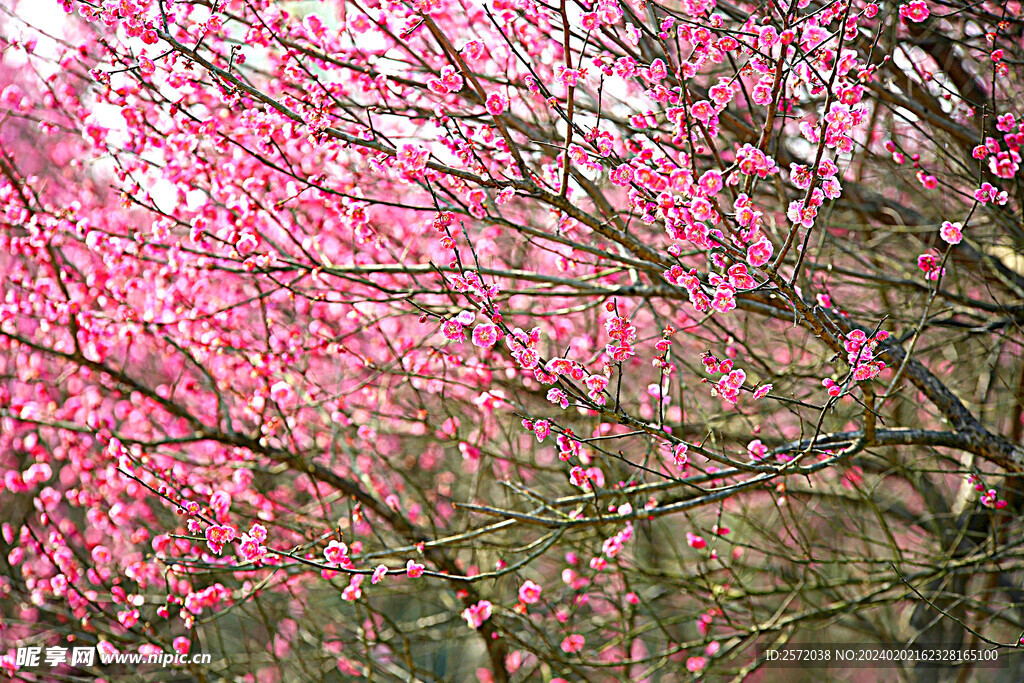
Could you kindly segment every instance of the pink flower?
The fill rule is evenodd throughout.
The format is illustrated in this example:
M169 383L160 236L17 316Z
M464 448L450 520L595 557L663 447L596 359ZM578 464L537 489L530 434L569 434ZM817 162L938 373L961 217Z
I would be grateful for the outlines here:
M685 444L677 444L673 450L673 458L675 466L680 470L685 469L688 462L688 446Z
M270 397L276 402L284 406L294 400L295 396L295 391L286 381L280 381L271 386L270 391Z
M467 608L462 612L462 616L471 628L479 629L485 621L489 619L492 613L492 602L485 600L478 601L478 603Z
M918 268L924 271L925 275L928 280L935 281L945 273L945 269L939 267L940 260L937 253L933 250L918 256L917 262Z
M442 333L448 340L455 341L462 341L465 337L464 330L464 326L460 323L454 320L445 320L442 325Z
M454 66L447 65L441 68L440 76L440 80L448 92L457 92L462 89L464 82L463 78L456 70Z
M222 490L218 490L211 495L210 506L216 516L217 521L222 522L226 521L232 500L230 494Z
M551 433L551 429L549 421L545 420L539 420L534 423L534 432L538 442L543 442L546 437Z
M93 561L99 564L105 564L111 561L112 555L109 549L102 545L98 545L93 548L91 553Z
M728 273L730 284L737 289L750 289L756 287L757 283L750 275L745 264L740 263L736 263L728 269Z
M555 74L555 78L567 88L574 87L577 85L580 75L580 71L576 69L566 68L562 65L556 66Z
M699 672L705 668L707 664L706 657L696 656L688 658L686 664L687 670L693 673Z
M588 389L588 396L593 400L603 405L604 403L604 397L602 393L608 384L608 379L601 375L592 375L583 380Z
M140 615L139 610L134 609L118 612L117 617L119 622L126 628L130 628L138 622Z
M660 58L654 60L651 64L648 71L648 79L652 82L656 82L664 79L667 75L667 70L665 62Z
M768 449L759 439L755 439L746 446L752 460L757 461L762 460L767 453Z
M632 166L626 165L624 164L614 169L610 175L610 179L613 184L620 186L627 186L632 182L634 175L634 170Z
M190 640L182 636L178 636L172 641L172 645L175 651L180 654L187 654L190 650Z
M488 323L483 323L475 327L472 333L472 341L474 345L483 348L492 348L503 336L500 328L496 325Z
M236 248L239 254L246 255L250 254L255 251L258 246L258 239L254 234L246 232L242 234L236 243Z
M930 11L924 0L916 0L908 4L900 6L899 11L900 16L912 22L919 23L924 21L928 18Z
M766 384L756 389L753 396L755 400L763 398L773 389L773 384Z
M488 97L485 105L488 112L493 116L500 116L508 108L508 97L502 93L496 92L492 92Z
M763 236L759 241L749 246L747 252L747 260L750 265L754 267L760 267L767 263L770 259L773 253L773 247L770 241Z
M993 202L1002 205L1006 203L1008 196L1005 191L1000 191L990 183L984 182L979 189L974 191L973 195L977 201L983 204Z
M539 601L542 589L539 585L529 580L526 580L519 589L519 600L526 604L533 604Z
M336 540L332 540L324 551L324 555L327 561L334 564L342 564L348 553L348 546L344 543Z
M407 563L406 568L407 576L410 578L418 578L422 576L424 571L424 565L415 562L414 560L410 559Z
M581 467L575 466L570 469L570 480L573 485L583 488L589 488L589 483L587 480L586 471Z
M752 90L752 99L756 104L767 105L771 103L772 95L772 84L762 80L755 85Z
M686 533L687 542L689 546L695 549L703 549L706 545L706 541L700 536L696 535L691 532Z
M951 245L955 245L960 243L962 239L962 223L953 223L948 221L944 221L940 229L940 235L943 240Z
M262 558L265 554L265 549L261 546L260 542L253 538L248 534L242 534L239 545L239 552L246 561L252 562Z
M581 634L572 634L563 639L561 645L561 649L567 653L575 653L580 651L584 648L585 640Z
M364 579L364 575L359 574L351 576L350 583L342 592L342 598L347 601L354 601L359 599L362 594L361 589L361 585Z
M722 283L716 290L711 305L716 311L723 313L736 308L735 295L736 291L734 286Z
M712 169L705 172L698 181L698 185L703 191L705 196L710 196L715 194L721 190L723 186L722 172Z
M235 532L234 528L225 525L221 526L216 525L212 525L207 528L206 532L207 544L214 553L220 553L223 545L232 542L235 537Z
M388 571L388 566L381 564L376 567L372 575L371 579L371 583L375 585L383 580Z
M566 409L570 403L567 395L563 390L556 388L551 388L547 394L547 400L554 404L559 405L561 408Z
M400 146L397 152L397 159L399 163L399 167L408 174L413 175L419 174L427 165L429 156L429 150L412 144L405 143Z
M1018 152L1012 150L1008 152L1004 151L1000 152L989 158L989 167L992 172L999 177L1008 179L1013 178L1019 169L1021 158Z

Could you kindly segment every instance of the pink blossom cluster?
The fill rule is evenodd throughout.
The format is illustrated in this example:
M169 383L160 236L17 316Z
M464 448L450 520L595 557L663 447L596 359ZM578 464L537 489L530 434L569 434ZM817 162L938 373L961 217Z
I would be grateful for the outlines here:
M480 629L484 622L488 620L492 614L492 603L486 600L482 600L477 603L468 607L462 612L462 616L471 628L476 629Z
M606 352L611 362L616 363L629 360L636 353L632 345L636 337L636 329L627 317L615 315L606 320L605 326L607 333L616 342L606 345Z
M872 379L885 369L886 365L883 361L876 359L877 346L888 338L889 334L883 330L878 331L873 337L869 338L862 330L854 329L845 338L843 345L848 355L847 360L853 372L853 379L858 382Z

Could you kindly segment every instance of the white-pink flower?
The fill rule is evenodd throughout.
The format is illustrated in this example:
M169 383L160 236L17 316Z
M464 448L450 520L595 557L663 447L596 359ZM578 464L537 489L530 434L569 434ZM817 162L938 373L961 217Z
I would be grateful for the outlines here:
M343 559L348 553L348 546L344 543L336 540L332 540L324 551L325 559L329 562L336 564L342 563Z
M770 259L773 253L773 247L770 241L763 236L761 239L748 247L747 254L747 260L750 265L754 267L760 267L767 263Z
M467 608L462 612L462 616L471 628L479 629L485 621L490 618L492 611L492 602L485 600L478 601L478 603Z
M900 16L912 22L918 23L926 20L930 14L930 10L924 0L915 0L915 1L905 5L900 6L899 11Z
M280 404L286 404L291 402L295 397L295 391L286 381L280 381L271 386L270 391L270 397L276 402Z
M542 588L537 584L530 580L526 580L519 589L519 600L526 604L535 604L540 598Z
M538 420L534 425L534 431L538 441L541 442L551 433L551 429L549 421L545 420Z
M959 244L962 240L962 223L953 223L949 221L944 221L940 229L940 237L946 242L952 245Z
M472 333L472 341L474 345L483 348L491 348L501 339L502 333L498 326L490 323L483 323L475 327Z
M350 583L342 592L342 598L347 601L354 601L359 599L362 594L361 589L361 585L364 579L364 575L359 574L351 576Z

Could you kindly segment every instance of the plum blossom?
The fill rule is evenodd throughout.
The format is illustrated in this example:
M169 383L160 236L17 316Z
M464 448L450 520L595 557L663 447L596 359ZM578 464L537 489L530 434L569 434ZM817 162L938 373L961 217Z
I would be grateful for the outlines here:
M928 6L924 0L914 0L913 2L899 6L899 15L909 21L917 23L925 21L928 17L930 13Z
M447 65L441 68L439 77L428 79L427 84L428 88L434 92L440 94L446 94L460 91L464 84L464 79L457 71L455 67L451 65Z
M461 341L465 339L464 327L462 324L454 320L445 320L442 324L442 333L445 338L451 341Z
M474 629L479 629L485 621L489 619L492 613L492 603L486 600L482 600L475 604L466 608L462 613L462 618L466 620L469 626Z
M496 117L504 113L507 108L509 103L508 98L504 93L496 92L492 92L487 98L485 106L489 114Z
M205 536L207 540L207 544L213 553L220 554L224 544L231 543L235 537L235 528L225 525L210 525L206 530Z
M962 223L953 223L949 221L944 221L940 229L940 237L946 242L951 245L959 244L962 240Z
M704 194L709 197L718 193L723 188L723 182L722 173L714 168L703 173L698 181L698 185Z
M747 448L748 453L752 461L759 461L764 458L768 451L767 447L762 443L760 439L756 439L748 443Z
M585 637L579 634L572 634L563 639L561 645L561 649L567 653L576 653L581 651L585 644Z
M1008 200L1008 193L1004 190L1001 191L989 183L984 182L979 189L974 191L973 195L976 200L983 204L993 202L1000 205L1005 205Z
M604 391L608 384L608 378L601 375L591 375L583 381L588 390L588 397L593 401L599 405L604 405L606 401L606 397Z
M491 323L483 323L476 326L472 333L472 341L475 346L483 348L492 348L503 336L503 334L498 326Z
M989 158L989 168L993 174L1001 178L1008 179L1013 178L1016 174L1020 167L1021 157L1019 153L1014 149L1009 151L1002 151Z
M245 561L250 562L255 562L263 558L266 553L266 548L258 541L249 534L243 534L240 539L239 546L239 552Z
M280 381L270 386L270 396L273 401L285 407L291 404L296 399L296 392L286 381Z
M526 580L520 588L518 593L520 601L526 604L533 604L539 601L542 590L542 587L530 580Z
M746 379L746 373L740 369L736 369L721 378L715 387L716 392L720 395L728 402L734 404L738 401L739 395L739 391Z
M570 480L573 485L585 489L590 487L587 478L586 472L583 467L575 466L570 469Z
M765 237L763 237L755 243L750 245L747 250L747 262L754 267L760 267L767 264L773 254L773 247L770 241Z
M556 388L551 388L547 393L546 397L549 402L559 406L563 409L567 409L569 404L569 399L567 394L562 389Z
M575 457L579 457L582 452L582 448L580 444L576 439L572 438L572 430L566 429L564 434L559 434L556 438L556 443L559 449L559 458L564 461L568 461Z
M610 558L614 558L621 552L625 545L633 537L633 527L631 523L627 523L625 528L603 542L602 549L603 554Z
M628 186L632 181L634 177L634 170L632 166L623 164L617 167L610 173L610 181L614 184L620 186Z
M551 432L551 427L548 420L538 420L533 425L533 430L538 442L543 442Z
M405 143L398 148L397 158L400 168L409 175L418 175L426 167L430 153L428 149L411 144Z
M351 577L349 585L342 591L342 598L346 601L352 602L358 600L362 595L361 586L365 577L361 574L356 574Z
M345 565L348 558L347 556L349 551L347 544L336 540L332 540L324 551L325 559L332 564Z
M682 470L686 468L688 461L688 448L687 444L677 444L673 449L673 459L674 463L678 469Z
M934 250L918 255L917 262L918 268L924 272L926 279L931 281L935 281L945 273L945 269L940 267L940 258L936 252Z

